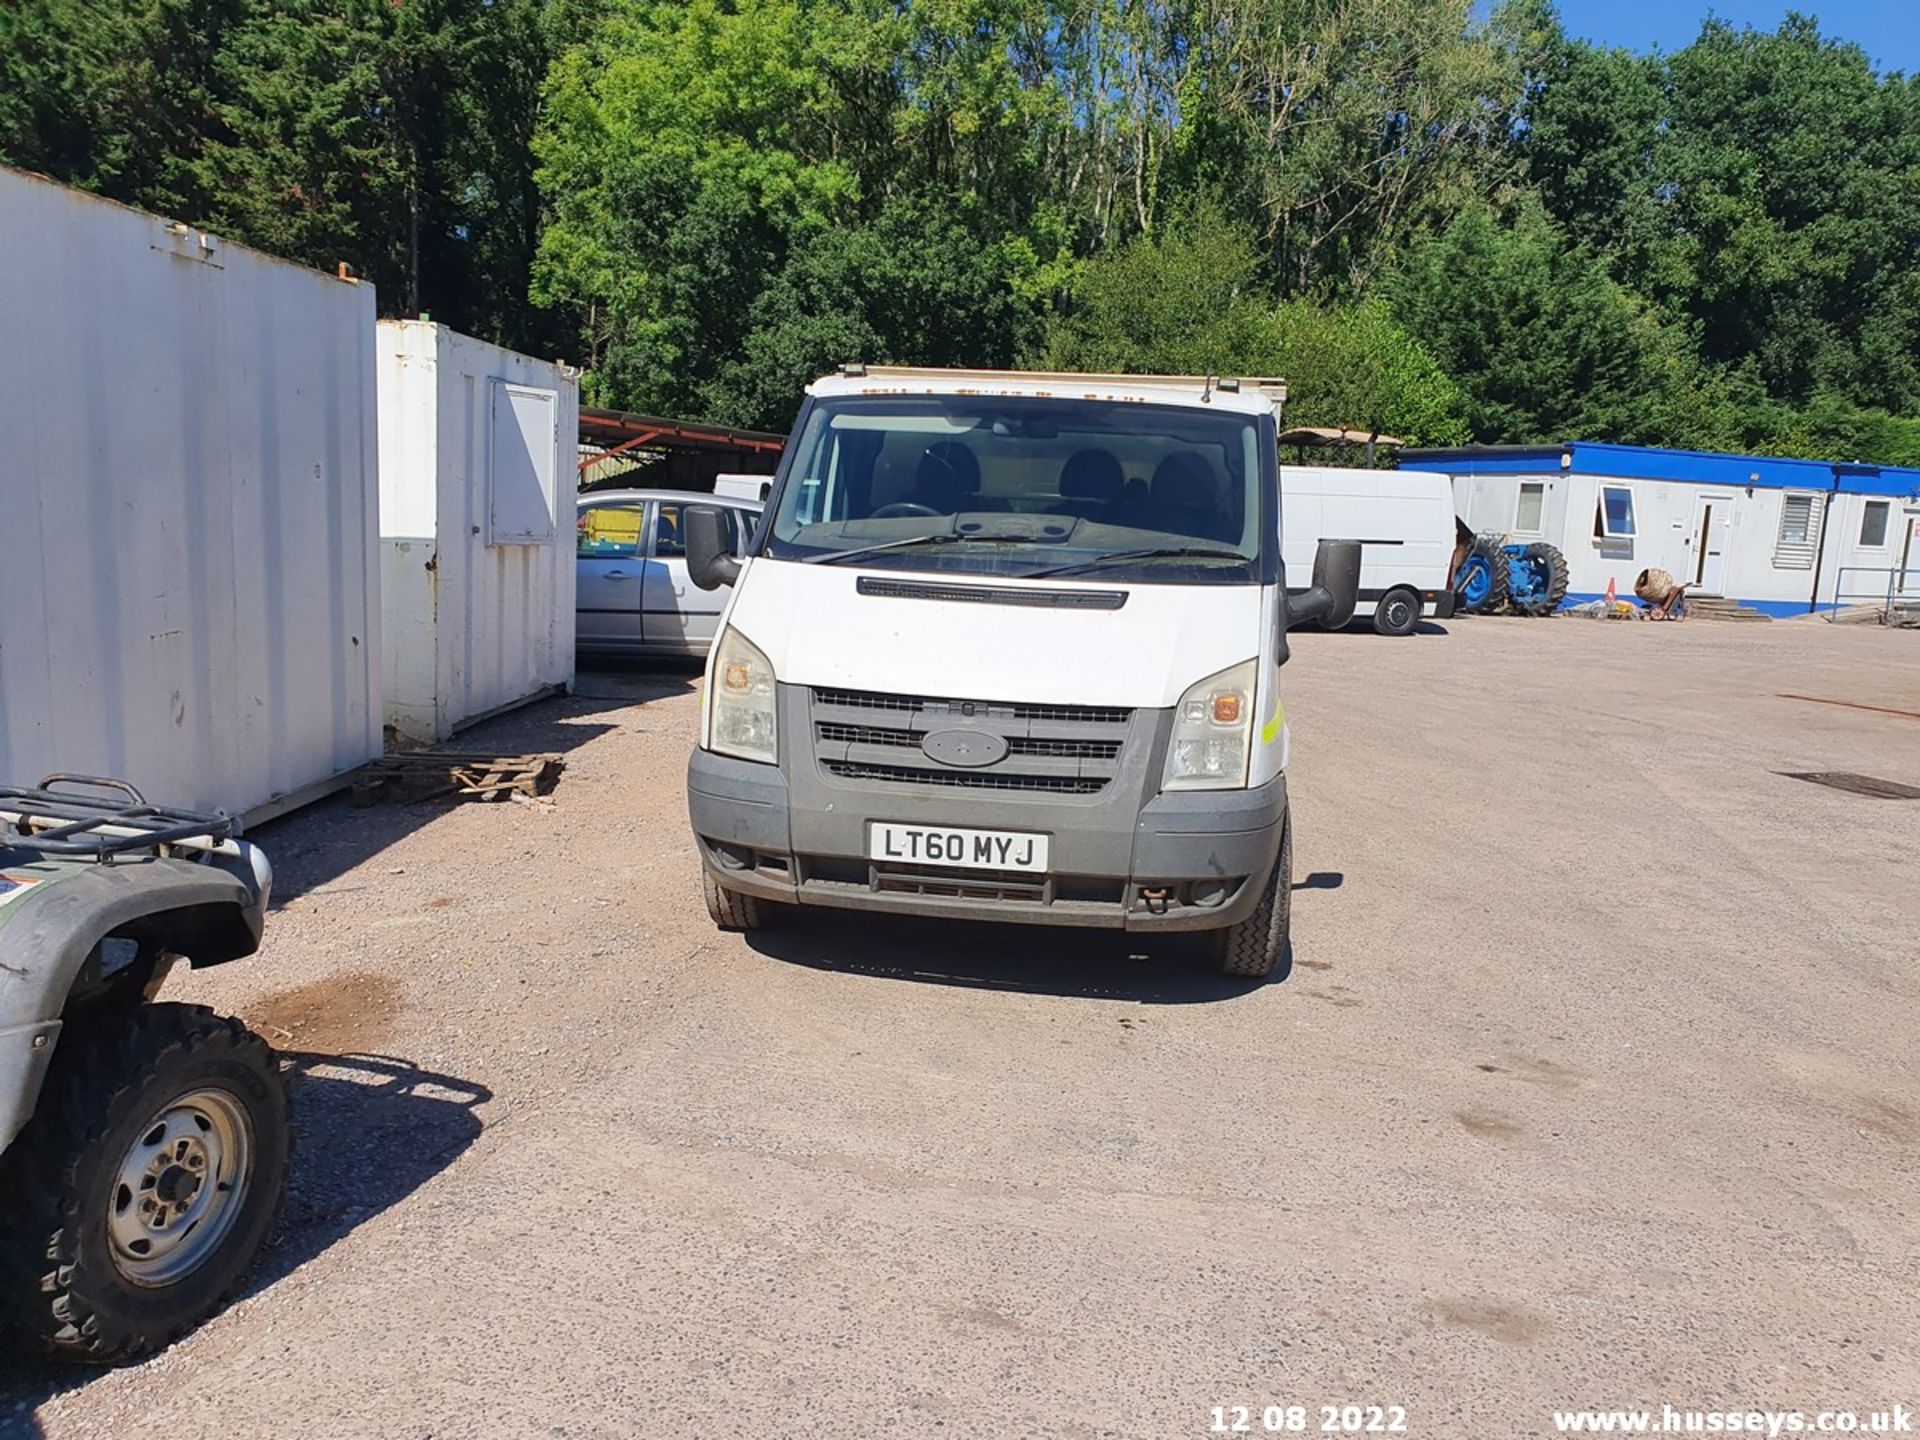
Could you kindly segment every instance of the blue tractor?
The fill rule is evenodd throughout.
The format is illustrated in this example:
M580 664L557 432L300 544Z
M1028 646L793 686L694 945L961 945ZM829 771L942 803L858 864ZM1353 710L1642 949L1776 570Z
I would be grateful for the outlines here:
M1509 544L1502 535L1474 535L1458 520L1455 572L1456 613L1495 614L1505 611L1534 616L1552 615L1559 607L1568 589L1568 566L1561 550L1544 542Z

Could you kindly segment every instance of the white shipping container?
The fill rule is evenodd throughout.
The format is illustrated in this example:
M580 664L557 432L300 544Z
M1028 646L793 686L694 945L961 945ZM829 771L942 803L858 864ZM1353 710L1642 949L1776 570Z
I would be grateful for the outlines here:
M380 424L383 645L386 722L411 739L442 740L477 718L573 684L576 462L578 382L565 367L527 357L426 321L382 321L378 327Z
M266 256L203 233L0 166L0 513L7 526L0 569L0 779L25 784L57 769L125 777L158 802L260 815L381 754L376 554L377 512L372 289Z

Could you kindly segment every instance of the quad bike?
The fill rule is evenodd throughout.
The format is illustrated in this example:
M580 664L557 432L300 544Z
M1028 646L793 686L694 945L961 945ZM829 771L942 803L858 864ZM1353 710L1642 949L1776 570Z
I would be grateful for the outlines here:
M217 1308L252 1265L277 1218L289 1166L292 1137L288 1089L276 1056L257 1034L207 1009L153 999L176 960L215 965L253 954L261 939L272 871L263 852L235 838L232 820L151 806L125 782L57 774L32 789L0 787L0 1335L29 1351L81 1362L116 1364L162 1348Z
M1496 614L1508 609L1520 614L1535 616L1551 615L1558 609L1568 590L1569 574L1564 554L1555 546L1542 542L1507 544L1501 535L1472 535L1463 531L1456 552L1454 584L1457 610L1472 614Z

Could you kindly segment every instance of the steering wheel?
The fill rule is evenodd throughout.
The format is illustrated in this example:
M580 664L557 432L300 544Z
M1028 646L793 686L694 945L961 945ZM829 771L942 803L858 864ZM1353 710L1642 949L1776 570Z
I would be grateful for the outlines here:
M900 501L887 504L871 512L869 518L873 519L907 517L912 516L937 517L945 513L925 504L909 501Z

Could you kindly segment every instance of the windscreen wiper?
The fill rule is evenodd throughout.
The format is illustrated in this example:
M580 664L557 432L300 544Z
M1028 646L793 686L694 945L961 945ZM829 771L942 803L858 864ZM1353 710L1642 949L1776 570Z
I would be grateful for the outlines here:
M970 542L1012 544L1038 543L1051 538L1036 535L962 532L935 532L880 544L841 551L829 551L801 558L801 563L818 564L843 563L902 548Z
M1208 547L1175 546L1171 547L1148 547L1109 553L1078 562L1028 572L1020 578L1043 578L1093 569L1110 564L1138 560L1166 558L1198 558L1235 561L1248 565L1252 563L1249 558L1234 551Z

